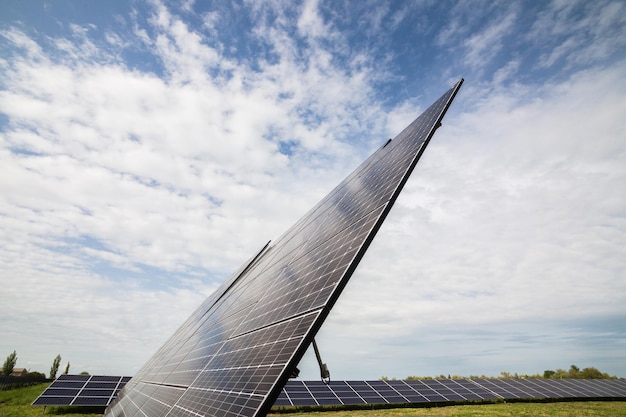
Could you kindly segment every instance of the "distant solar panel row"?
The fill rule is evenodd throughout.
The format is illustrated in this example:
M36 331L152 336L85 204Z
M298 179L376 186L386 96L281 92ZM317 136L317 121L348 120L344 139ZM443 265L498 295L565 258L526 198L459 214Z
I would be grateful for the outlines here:
M405 403L448 403L453 402L528 399L579 399L599 398L626 399L626 380L523 379L438 379L434 380L351 381L332 381L328 384L318 381L289 381L275 402L273 406L306 406L398 404Z
M58 406L63 405L86 406L107 406L117 397L118 393L131 378L130 377L110 376L70 375L60 375L33 403L33 405L47 406L50 405Z
M328 384L318 381L289 381L274 403L275 407L295 406L372 405L414 403L434 403L441 404L450 402L531 399L576 399L603 398L626 399L626 380L527 379L447 379L427 380L357 381L332 381ZM67 375L61 375L32 405L108 405L130 378L126 377Z

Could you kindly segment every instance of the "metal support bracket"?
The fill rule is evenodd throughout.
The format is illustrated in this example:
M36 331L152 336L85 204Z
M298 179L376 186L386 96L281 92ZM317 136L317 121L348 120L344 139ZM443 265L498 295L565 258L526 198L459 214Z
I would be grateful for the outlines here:
M326 383L327 385L330 381L330 373L328 368L326 364L322 361L320 353L317 345L315 341L315 339L313 339L312 343L314 350L320 369L320 374L322 382Z

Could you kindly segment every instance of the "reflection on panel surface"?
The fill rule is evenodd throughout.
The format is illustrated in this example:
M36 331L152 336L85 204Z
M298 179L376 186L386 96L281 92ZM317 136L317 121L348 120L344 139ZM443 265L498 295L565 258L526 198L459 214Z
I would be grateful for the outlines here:
M444 115L461 84L461 80L441 97L392 141L379 149L272 245L265 248L235 274L198 309L133 378L106 412L107 417L216 415L223 416L250 416L265 415L327 315L370 243Z

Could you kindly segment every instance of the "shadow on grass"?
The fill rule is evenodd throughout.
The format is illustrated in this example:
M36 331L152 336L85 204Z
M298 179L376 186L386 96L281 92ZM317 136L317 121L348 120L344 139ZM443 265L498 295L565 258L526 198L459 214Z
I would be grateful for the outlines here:
M78 414L82 415L86 414L103 415L105 411L106 407L102 406L47 406L44 410L43 414L60 415L67 415Z

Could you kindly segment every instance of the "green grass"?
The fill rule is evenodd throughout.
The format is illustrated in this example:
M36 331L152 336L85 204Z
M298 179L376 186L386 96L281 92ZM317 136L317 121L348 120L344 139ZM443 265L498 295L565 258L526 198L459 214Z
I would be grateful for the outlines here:
M48 407L34 406L30 405L51 383L43 383L22 388L0 391L0 417L39 417L45 415L65 415L69 417L95 417L103 414L103 408L67 407Z
M405 417L504 417L512 416L519 417L606 417L615 417L626 416L626 402L566 402L544 403L511 403L451 406L431 408L403 408L372 410L317 412L309 412L289 414L268 414L268 417Z
M437 417L443 416L448 417L544 417L626 417L626 402L619 401L595 402L588 402L522 403L507 403L476 405L469 405L427 408L405 408L370 410L338 411L268 414L272 417ZM43 415L64 415L70 417L95 417L102 414L102 410L87 409L80 407L49 407L45 408L31 405L34 400L49 384L45 383L6 391L0 391L0 417L39 417Z

